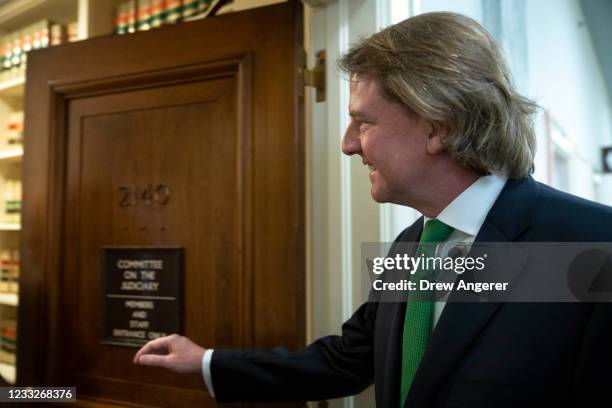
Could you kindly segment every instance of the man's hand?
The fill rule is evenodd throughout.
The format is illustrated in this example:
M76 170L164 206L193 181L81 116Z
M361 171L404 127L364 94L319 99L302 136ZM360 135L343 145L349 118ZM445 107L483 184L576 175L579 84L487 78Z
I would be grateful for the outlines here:
M142 365L163 367L181 373L201 373L202 363L202 359L205 349L195 344L185 337L175 334L164 337L155 339L147 343L134 355L133 363Z

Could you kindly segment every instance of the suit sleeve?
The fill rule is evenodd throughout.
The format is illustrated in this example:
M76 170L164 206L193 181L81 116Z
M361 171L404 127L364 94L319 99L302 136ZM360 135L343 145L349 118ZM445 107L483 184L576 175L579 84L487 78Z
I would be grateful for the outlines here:
M575 407L597 406L601 405L602 401L610 401L609 393L612 388L612 303L596 303L586 328L585 333L578 357L574 387L575 387Z
M291 351L285 348L225 350L215 349L211 363L211 373L217 402L248 401L310 401L336 398L356 394L368 387L373 381L373 339L376 304L368 302L361 306L350 319L343 324L341 336L324 336L300 351Z

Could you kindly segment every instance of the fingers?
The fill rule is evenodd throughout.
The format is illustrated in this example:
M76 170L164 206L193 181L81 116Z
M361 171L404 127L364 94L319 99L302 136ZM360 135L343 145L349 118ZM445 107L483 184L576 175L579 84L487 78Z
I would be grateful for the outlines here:
M154 366L166 368L170 368L168 363L170 362L168 360L169 356L167 355L147 354L141 356L138 361L138 364L146 366Z
M161 367L182 373L193 373L200 372L203 357L205 349L197 345L187 338L176 334L153 340L144 345L134 356L133 361L136 364Z
M168 352L170 348L170 342L174 335L158 338L148 342L134 355L133 361L135 364L139 364L141 357L148 354L159 354L160 351L164 351Z

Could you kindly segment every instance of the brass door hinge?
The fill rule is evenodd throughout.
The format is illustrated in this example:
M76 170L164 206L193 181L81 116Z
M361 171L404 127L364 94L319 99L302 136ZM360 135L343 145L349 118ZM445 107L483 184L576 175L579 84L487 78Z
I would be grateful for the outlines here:
M300 92L303 92L303 88L306 86L314 87L316 90L316 102L320 102L325 101L326 97L326 54L325 50L319 50L316 55L316 61L315 66L311 69L307 69L307 59L306 54L303 50L302 53L299 71L300 78L303 86L300 87Z

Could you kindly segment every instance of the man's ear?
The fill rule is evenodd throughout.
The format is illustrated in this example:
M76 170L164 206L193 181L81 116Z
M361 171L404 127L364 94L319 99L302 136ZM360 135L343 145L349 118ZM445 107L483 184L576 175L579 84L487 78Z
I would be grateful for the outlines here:
M426 146L428 154L439 154L445 150L445 142L449 136L450 130L448 126L443 124L438 123L430 122L429 134L427 136Z

